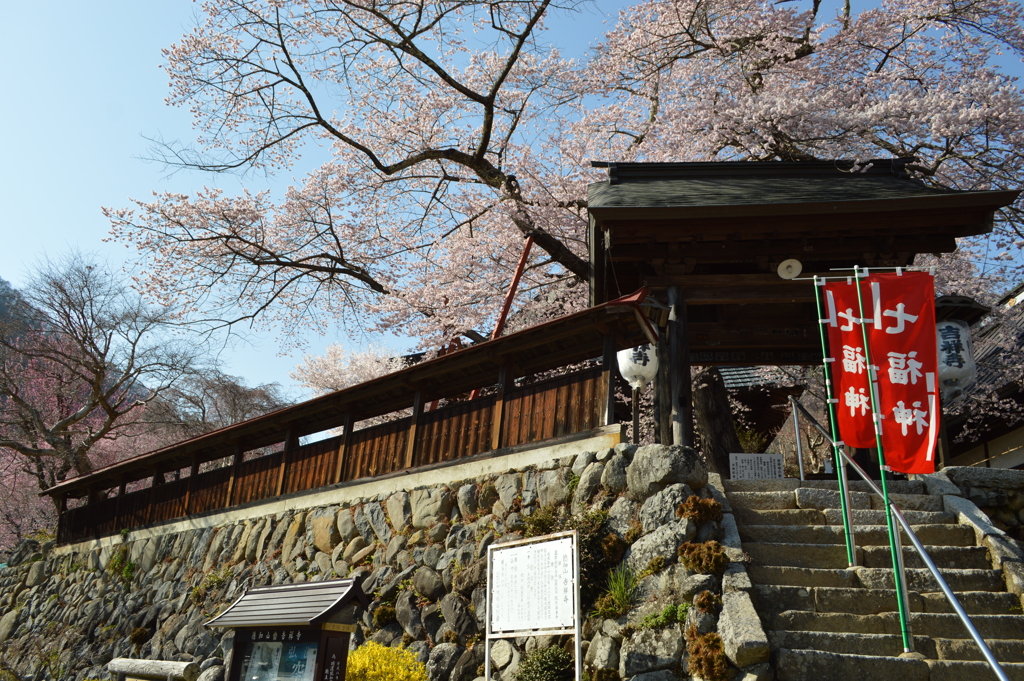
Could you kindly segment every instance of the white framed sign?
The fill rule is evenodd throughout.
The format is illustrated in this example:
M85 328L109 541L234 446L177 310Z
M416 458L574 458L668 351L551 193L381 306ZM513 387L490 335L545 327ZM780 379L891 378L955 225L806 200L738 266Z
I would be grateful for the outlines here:
M783 454L753 453L730 453L730 479L775 479L784 477Z
M581 633L578 538L575 530L489 546L487 569L487 598L485 656L485 678L490 678L490 644L493 639L572 633L575 638L575 664L577 681L581 679L582 665L580 645Z

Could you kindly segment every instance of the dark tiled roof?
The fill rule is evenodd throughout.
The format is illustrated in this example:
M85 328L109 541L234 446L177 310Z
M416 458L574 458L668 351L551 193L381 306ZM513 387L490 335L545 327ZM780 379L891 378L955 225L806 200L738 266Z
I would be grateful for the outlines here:
M873 165L867 172L851 172L852 163L839 161L786 163L782 162L730 162L651 164L609 164L609 181L589 185L589 208L669 207L817 203L923 198L963 193L928 186L905 176L899 160L871 161Z

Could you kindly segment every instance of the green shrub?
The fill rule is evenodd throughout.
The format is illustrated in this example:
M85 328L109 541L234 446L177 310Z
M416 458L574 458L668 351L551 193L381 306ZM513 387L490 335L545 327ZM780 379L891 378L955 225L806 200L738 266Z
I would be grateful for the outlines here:
M607 538L605 527L608 515L606 511L594 510L574 515L569 515L564 505L552 505L538 510L525 520L526 528L525 537L532 537L564 531L577 530L580 558L581 600L583 609L589 608L600 592L608 568L621 560L621 556L614 556L617 560L610 560L604 549L604 543Z
M696 496L691 496L677 507L676 513L679 517L689 519L698 525L701 525L709 521L716 521L720 522L723 518L722 508L720 503L713 499L706 499Z
M643 618L637 627L639 629L652 629L668 627L677 623L681 623L685 621L689 606L686 603L678 605L666 605L660 613L653 613Z
M113 578L118 580L125 586L129 585L133 579L136 567L134 563L128 560L129 551L127 544L121 544L116 547L107 563L106 568L107 573Z
M385 603L376 609L373 614L372 620L374 628L378 629L382 628L396 619L396 610L394 605L390 603Z
M129 640L134 646L139 647L141 646L149 640L151 636L151 632L146 627L136 627L129 633Z
M627 613L631 607L636 590L637 582L636 576L628 565L622 565L610 571L607 581L607 588L604 594L595 601L594 608L594 614L604 618L616 619Z
M346 675L347 681L427 681L427 673L425 665L418 661L416 654L404 648L384 646L371 641L362 644L348 655Z
M715 613L719 612L722 606L722 601L719 595L705 589L694 598L694 605L701 613Z
M728 681L728 663L725 655L721 637L716 633L699 634L695 626L691 626L687 632L687 651L689 656L687 663L689 673L706 681Z
M729 563L729 559L721 545L714 540L701 543L686 542L681 545L678 550L680 561L687 569L700 574L707 574L719 576L723 574Z
M537 510L528 517L524 519L525 531L525 537L529 538L553 533L565 521L561 518L563 507L556 505L551 505Z
M617 671L613 669L596 669L591 676L591 681L621 681L621 677Z
M532 651L524 656L515 675L516 681L567 681L572 678L574 672L572 655L561 648L555 647L549 647Z
M608 532L602 541L601 546L603 552L607 563L611 565L617 565L622 559L629 546L619 535L613 532Z
M629 544L634 543L642 534L642 524L635 518L630 521L629 526L624 537L625 541Z
M646 567L637 578L641 579L658 573L665 569L665 558L659 555L651 559Z

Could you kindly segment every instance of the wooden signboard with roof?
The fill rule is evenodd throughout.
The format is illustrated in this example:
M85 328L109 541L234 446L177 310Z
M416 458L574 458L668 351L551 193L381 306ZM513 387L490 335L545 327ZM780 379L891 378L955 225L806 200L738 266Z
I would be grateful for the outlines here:
M254 588L249 590L223 613L206 623L207 627L234 628L235 632L233 653L226 681L344 681L350 635L355 629L356 614L359 607L366 607L370 601L361 589L361 578L355 578Z

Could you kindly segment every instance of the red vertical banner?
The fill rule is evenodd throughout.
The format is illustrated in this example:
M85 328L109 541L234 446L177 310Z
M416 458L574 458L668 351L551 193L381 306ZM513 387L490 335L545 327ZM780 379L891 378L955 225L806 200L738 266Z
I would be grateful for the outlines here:
M847 280L828 281L823 287L826 317L820 321L827 326L830 359L832 366L833 395L837 401L836 412L840 435L845 444L859 448L872 448L876 446L869 387L869 377L856 287L852 276Z
M935 469L935 448L938 436L940 414L937 373L938 368L933 277L925 272L908 272L901 274L873 274L862 280L865 321L867 325L872 363L878 367L878 409L882 419L882 441L886 464L894 471L906 473L932 473Z

